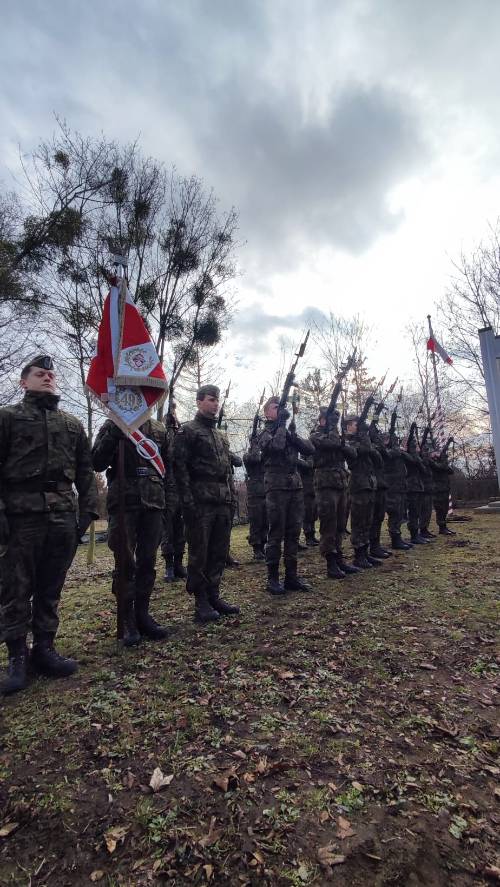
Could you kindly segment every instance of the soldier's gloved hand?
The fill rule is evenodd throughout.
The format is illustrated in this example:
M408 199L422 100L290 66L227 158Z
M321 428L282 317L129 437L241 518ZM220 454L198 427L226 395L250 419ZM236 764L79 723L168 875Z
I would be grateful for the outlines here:
M81 540L83 536L87 531L94 518L92 515L86 512L80 513L77 528L78 539Z
M9 524L4 510L0 511L0 546L6 546L8 543L10 532Z

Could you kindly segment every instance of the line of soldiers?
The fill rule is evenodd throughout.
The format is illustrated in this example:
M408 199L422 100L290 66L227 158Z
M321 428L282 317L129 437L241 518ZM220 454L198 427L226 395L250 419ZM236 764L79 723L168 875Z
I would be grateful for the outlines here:
M98 515L95 471L107 471L108 544L116 559L111 590L117 593L119 557L124 558L124 646L135 646L144 638L161 641L169 633L149 613L155 584L157 552L162 539L167 578L186 578L186 590L193 595L195 619L205 624L239 612L239 608L220 597L220 583L227 560L236 501L233 473L237 461L230 452L227 436L218 429L219 389L212 385L201 386L196 395L197 412L193 420L180 425L173 414L163 423L151 418L140 427L143 434L155 443L168 469L164 480L110 419L102 425L91 451L80 420L60 409L55 370L50 355L38 355L23 368L20 383L25 392L22 402L0 410L0 626L8 651L8 670L0 691L7 695L26 688L30 671L57 679L75 673L77 662L55 650L60 595L79 540ZM311 589L297 573L298 542L304 514L304 490L298 467L300 454L313 481L314 497L309 496L306 538L314 542L314 509L317 505L320 523L320 552L326 558L328 576L336 578L379 564L389 553L380 547L380 529L387 505L393 549L409 548L400 535L407 502L412 543L421 544L431 537L428 527L432 505L429 485L424 489L425 473L429 466L439 484L435 505L441 532L446 532L450 467L445 453L435 454L402 449L394 434L384 441L375 422L367 429L363 417L347 416L346 433L338 431L338 413L322 410L309 441L299 436L279 398L271 396L264 406L264 430L252 437L244 461L247 473L251 544L257 560L265 560L268 574L267 589L272 595ZM118 475L119 440L124 439L124 534L120 533ZM351 565L344 560L342 549L349 509L351 513L351 540L356 554ZM283 585L278 577L282 550L285 569ZM184 535L188 545L187 572L183 565ZM31 650L27 643L30 632L34 640Z

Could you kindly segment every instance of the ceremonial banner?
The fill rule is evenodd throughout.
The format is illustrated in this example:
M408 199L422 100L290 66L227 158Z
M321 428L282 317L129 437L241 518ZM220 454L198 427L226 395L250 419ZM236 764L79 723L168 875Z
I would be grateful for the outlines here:
M434 354L438 354L444 362L449 365L453 365L453 360L439 343L432 334L427 341L427 349L429 350Z
M152 461L160 474L164 474L163 462L157 453L156 444L145 437L138 429L164 400L168 392L168 383L153 342L141 316L131 297L124 277L112 279L110 292L105 301L97 340L96 353L91 362L85 387L104 409L107 414L134 443L142 457Z

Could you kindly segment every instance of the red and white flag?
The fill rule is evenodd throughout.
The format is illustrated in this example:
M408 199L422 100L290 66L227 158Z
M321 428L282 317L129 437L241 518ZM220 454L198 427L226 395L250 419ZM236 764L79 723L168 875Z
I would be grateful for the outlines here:
M144 436L138 429L147 420L166 397L168 392L168 382L151 337L140 314L129 293L125 278L112 278L111 290L105 301L97 340L96 353L91 362L86 382L86 388L100 403L109 417L135 444L141 456L152 461L159 473L164 475L164 466L155 443Z
M453 360L439 343L436 339L434 335L431 335L427 341L427 350L439 355L444 362L450 365L453 365Z

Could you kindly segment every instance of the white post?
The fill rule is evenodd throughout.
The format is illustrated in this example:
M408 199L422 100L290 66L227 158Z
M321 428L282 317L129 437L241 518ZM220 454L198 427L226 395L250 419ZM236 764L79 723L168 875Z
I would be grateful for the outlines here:
M493 448L494 448L497 471L497 477L500 485L500 335L495 335L491 327L487 327L478 331L480 343L483 367L491 426Z

